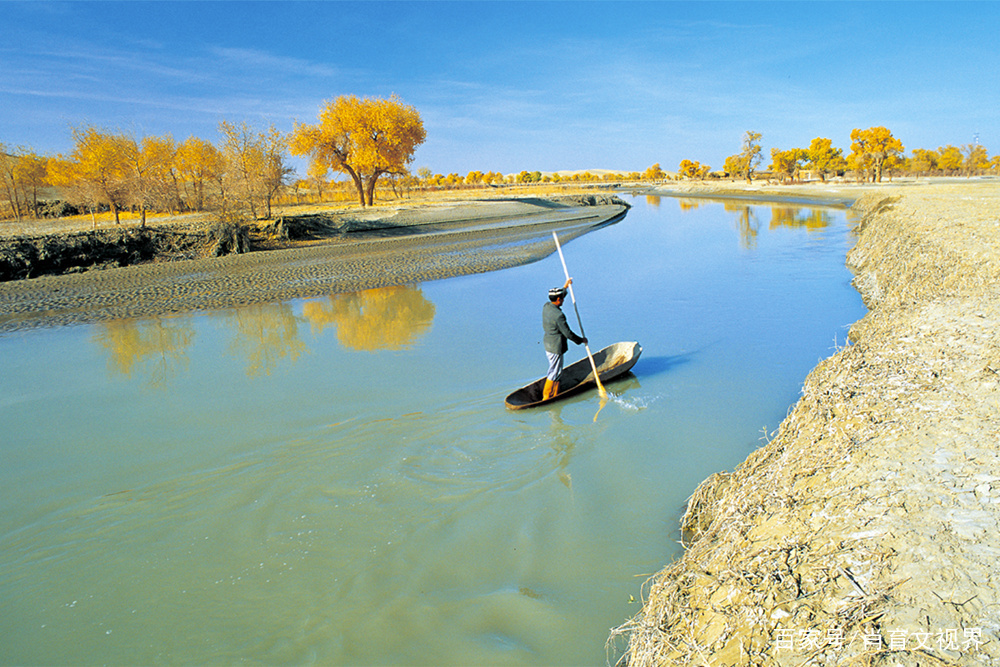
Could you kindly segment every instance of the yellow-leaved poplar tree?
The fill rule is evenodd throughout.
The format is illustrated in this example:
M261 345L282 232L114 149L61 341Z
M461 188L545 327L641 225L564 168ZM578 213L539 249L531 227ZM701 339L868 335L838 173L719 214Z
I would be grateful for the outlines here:
M373 205L376 184L380 177L387 174L404 175L417 147L425 140L426 135L419 113L394 95L388 99L376 98L359 98L353 95L339 97L325 106L320 112L318 124L295 124L290 143L290 150L294 155L308 156L312 162L327 165L333 170L348 174L355 184L361 206Z
M140 226L145 227L147 211L152 208L172 208L172 193L176 192L173 172L177 145L169 135L165 137L145 137L139 140L129 136L122 137L122 167L125 177L125 194L127 203L139 209L141 219Z
M684 178L691 179L699 179L703 180L709 173L711 168L709 165L703 165L699 162L685 159L680 162L678 169L678 173Z
M851 131L852 149L851 162L856 169L863 169L866 175L870 174L873 182L881 182L883 170L887 164L899 159L903 152L904 148L901 142L893 136L888 128L881 126L876 126L865 130L855 129Z
M91 126L72 129L74 149L69 158L69 173L63 171L61 175L86 194L84 198L93 212L93 206L98 203L107 203L114 215L116 225L120 222L120 211L126 204L128 196L127 176L124 162L125 158L127 139L123 134L103 131Z
M832 141L828 138L817 137L813 139L807 151L807 167L820 175L821 180L826 181L827 176L832 173L842 172L848 167L841 149L832 146Z
M964 158L959 148L950 144L943 147L939 147L938 152L939 156L938 163L938 167L946 174L952 175L958 173L961 169L964 162Z
M659 163L655 163L644 171L642 177L643 179L652 181L665 179L666 175Z
M783 151L777 148L771 148L771 164L769 169L776 174L780 174L783 180L797 180L801 168L808 158L808 151L800 148L794 148Z
M990 161L986 148L978 143L968 144L963 147L963 152L965 155L964 167L967 175L972 176L984 172L989 168Z
M206 185L215 184L221 189L223 175L225 171L225 159L223 153L210 142L191 136L177 147L176 166L179 178L185 190L185 200L188 207L199 211L204 210L206 201Z
M910 165L912 173L916 175L928 174L932 173L938 169L939 154L933 150L919 148L913 150Z
M287 145L287 138L272 125L268 130L257 132L245 121L237 126L223 120L220 124L220 131L224 138L224 151L226 166L224 200L230 197L245 204L253 219L259 218L258 207L262 204L266 207L265 218L272 218L272 203L292 172L285 164L284 155Z
M724 164L724 171L732 177L741 176L751 183L756 169L763 159L761 143L762 137L761 133L749 130L744 133L742 143L742 149L740 153L726 158Z

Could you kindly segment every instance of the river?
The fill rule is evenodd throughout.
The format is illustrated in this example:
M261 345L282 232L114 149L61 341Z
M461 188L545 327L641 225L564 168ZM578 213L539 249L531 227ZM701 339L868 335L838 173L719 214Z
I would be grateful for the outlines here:
M635 196L625 219L564 244L585 331L595 349L617 341L639 341L644 351L632 374L607 386L612 398L603 409L595 391L541 409L509 412L503 396L545 372L539 317L548 288L564 282L558 256L511 269L419 284L180 316L22 331L0 337L0 664L73 664L229 663L603 665L608 631L639 610L642 583L679 552L677 523L686 499L702 478L740 463L784 419L811 367L846 342L847 327L865 313L843 259L853 242L847 213L839 209ZM583 348L571 346L568 362L580 357ZM580 330L567 302L570 326Z

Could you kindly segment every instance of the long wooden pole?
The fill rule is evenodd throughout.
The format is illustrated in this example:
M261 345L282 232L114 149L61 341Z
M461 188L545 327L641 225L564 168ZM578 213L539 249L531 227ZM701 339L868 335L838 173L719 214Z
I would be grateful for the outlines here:
M589 342L584 344L586 352L591 365L600 396L605 399L607 398L607 392L600 380L595 362L590 350ZM577 318L580 331L581 337L586 338L576 301L572 283L569 282L568 287L571 298ZM558 253L562 264L567 281L571 280L556 232L553 232L553 236Z

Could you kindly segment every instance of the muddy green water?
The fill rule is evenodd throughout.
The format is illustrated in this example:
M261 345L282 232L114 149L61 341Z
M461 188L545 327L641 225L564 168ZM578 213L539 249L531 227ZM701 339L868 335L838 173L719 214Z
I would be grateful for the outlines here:
M737 464L784 418L809 370L846 340L846 327L865 313L843 261L851 239L844 211L638 198L625 220L565 244L586 333L596 348L620 340L638 340L645 350L632 376L608 386L613 398L599 414L596 392L535 411L507 412L503 397L545 371L539 317L547 289L563 282L558 256L515 269L404 287L180 317L20 332L0 338L0 664L267 663L481 665L603 665L608 630L638 611L642 583L678 552L677 522L686 498L704 477Z

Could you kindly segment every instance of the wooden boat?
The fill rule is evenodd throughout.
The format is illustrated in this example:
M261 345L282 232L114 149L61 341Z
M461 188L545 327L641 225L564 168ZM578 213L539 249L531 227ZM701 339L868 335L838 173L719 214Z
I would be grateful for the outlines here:
M513 392L506 397L505 404L508 409L516 410L544 405L580 392L590 387L597 387L589 359L586 357L565 367L561 377L559 394L547 400L542 399L545 378L541 378ZM638 342L618 342L592 354L602 383L625 374L636 364L642 350Z

